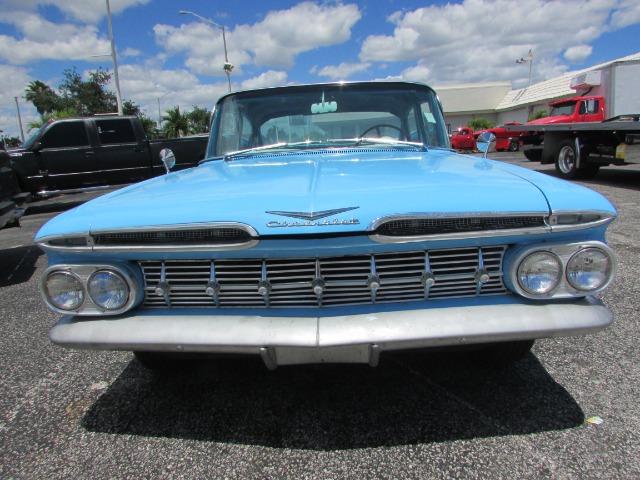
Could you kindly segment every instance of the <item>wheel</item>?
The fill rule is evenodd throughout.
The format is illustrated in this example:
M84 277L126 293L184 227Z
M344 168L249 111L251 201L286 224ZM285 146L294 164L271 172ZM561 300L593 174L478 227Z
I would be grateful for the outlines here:
M577 158L577 154L575 144L573 140L566 140L561 143L557 152L555 165L556 171L562 179L575 179L578 177Z
M365 137L367 133L376 129L377 137L381 137L381 128L390 128L398 131L399 133L398 139L401 140L405 138L403 134L402 129L394 125L388 124L378 124L370 127L360 134L359 138Z
M520 341L515 341L492 344L477 351L476 354L480 359L488 363L497 364L508 364L522 359L530 352L536 340L522 340Z
M524 150L524 155L529 161L536 162L540 162L542 158L542 150L540 149L531 149L529 150Z
M519 151L519 142L517 141L511 141L508 148L508 151L514 152Z
M591 178L598 173L600 166L595 164L582 164L578 169L577 162L576 148L574 141L568 140L560 144L555 164L557 172L561 178L568 179L584 179ZM588 157L588 153L583 150L582 155L583 159Z
M182 371L193 364L192 360L181 358L177 355L166 354L161 352L135 351L133 353L136 359L147 369L160 373L166 373Z

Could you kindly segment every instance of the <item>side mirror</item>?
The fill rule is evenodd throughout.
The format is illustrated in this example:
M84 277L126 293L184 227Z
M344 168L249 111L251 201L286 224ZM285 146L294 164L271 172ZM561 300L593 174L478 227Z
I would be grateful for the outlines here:
M169 173L171 169L175 166L175 162L176 162L174 153L169 148L165 148L160 151L159 155L162 162L165 167L167 173Z
M476 145L477 149L481 152L483 152L483 158L486 158L487 154L491 152L495 149L496 141L496 137L494 133L489 132L485 132L481 134L477 137Z
M42 145L41 142L36 142L32 147L32 151L34 152L38 152L42 149Z

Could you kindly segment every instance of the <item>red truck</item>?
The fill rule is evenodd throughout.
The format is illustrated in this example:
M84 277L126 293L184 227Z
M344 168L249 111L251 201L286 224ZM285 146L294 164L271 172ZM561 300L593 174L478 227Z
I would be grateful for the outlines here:
M474 136L473 128L466 126L461 126L454 130L450 138L452 147L457 150L470 149L475 149L475 144L476 136Z
M578 91L585 90L585 95L553 102L550 116L521 126L506 128L519 130L525 157L532 161L539 161L543 164L555 164L556 171L561 178L570 179L588 178L596 174L602 166L640 164L640 98L637 87L637 80L640 75L640 61L614 62L599 69L581 73L571 79L570 87Z
M518 151L520 146L520 132L516 130L508 130L504 127L510 126L516 128L515 126L522 125L517 122L508 122L502 125L499 125L493 128L477 132L474 134L476 139L481 133L488 132L493 133L496 137L496 144L495 149L498 151Z

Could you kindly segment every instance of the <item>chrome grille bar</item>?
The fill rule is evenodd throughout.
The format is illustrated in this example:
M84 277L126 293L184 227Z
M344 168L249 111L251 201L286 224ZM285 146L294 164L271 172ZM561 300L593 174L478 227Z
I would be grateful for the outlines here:
M505 294L502 266L506 246L406 252L319 258L271 259L240 259L140 261L145 283L145 307L257 308L294 307L309 308L401 302L435 299Z

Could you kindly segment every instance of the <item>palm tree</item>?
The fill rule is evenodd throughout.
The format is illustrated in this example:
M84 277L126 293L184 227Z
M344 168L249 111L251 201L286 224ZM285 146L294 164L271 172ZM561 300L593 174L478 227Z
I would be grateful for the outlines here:
M25 99L33 104L36 108L39 114L41 115L52 112L58 107L59 102L59 98L56 92L43 82L39 80L34 80L29 83L25 92Z
M176 106L172 109L168 109L166 113L163 117L163 133L168 138L178 137L188 135L190 132L190 128L188 115L182 114L179 109L179 106Z
M40 128L47 123L54 120L64 118L71 118L79 116L76 111L72 109L65 109L63 110L57 110L50 112L42 114L39 120L35 120L28 122L27 127L29 131Z

